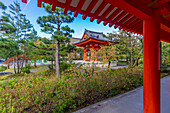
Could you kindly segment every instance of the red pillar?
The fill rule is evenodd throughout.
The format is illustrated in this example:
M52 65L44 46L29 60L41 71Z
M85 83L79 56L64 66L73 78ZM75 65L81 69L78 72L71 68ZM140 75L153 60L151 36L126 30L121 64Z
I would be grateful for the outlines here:
M96 53L95 52L95 55L95 61L97 61L97 57ZM96 52L98 51L97 50L97 48L95 48L95 51Z
M94 58L94 52L95 50L93 42L92 44L92 50L94 51L91 51L90 61L95 61Z
M84 53L83 60L86 61L87 59L87 50L88 49L84 48Z
M143 65L144 65L143 70L143 99L144 107L143 112L146 113L160 113L160 79L159 54L159 50L160 32L160 10L158 9L154 9L153 14L153 18L148 20L144 20L143 23L144 33L144 41L143 50L144 54L143 59L144 60Z

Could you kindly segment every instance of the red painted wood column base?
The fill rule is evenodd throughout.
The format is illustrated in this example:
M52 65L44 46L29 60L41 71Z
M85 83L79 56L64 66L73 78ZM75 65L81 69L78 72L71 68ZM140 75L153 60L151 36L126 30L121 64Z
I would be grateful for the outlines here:
M83 60L86 61L87 59L87 50L88 49L84 48L84 55Z
M160 32L160 10L158 9L154 9L153 16L153 18L149 20L145 20L143 21L144 35L144 41L143 50L144 54L143 61L144 59L143 66L144 64L143 73L143 108L144 106L143 112L146 113L160 113L160 78L159 59L159 50Z

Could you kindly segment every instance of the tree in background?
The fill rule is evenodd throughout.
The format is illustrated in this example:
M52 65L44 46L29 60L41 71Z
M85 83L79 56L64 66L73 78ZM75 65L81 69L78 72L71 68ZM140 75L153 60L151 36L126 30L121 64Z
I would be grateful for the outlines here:
M0 9L4 10L8 7L6 6L5 6L1 1L0 4Z
M34 42L32 42L33 47L32 56L33 60L34 58L34 65L36 68L36 61L43 58L47 60L51 61L52 65L51 63L51 69L53 69L53 63L55 55L55 45L50 42L53 42L49 39L45 38L40 38L42 39L39 39Z
M40 57L35 54L39 51L38 50L34 50L36 49L32 46L33 45L29 43L34 43L35 42L39 39L41 38L37 35L37 31L33 28L31 31L30 33L29 31L29 35L28 33L26 40L24 44L24 46L22 46L22 51L23 49L27 57L31 59L32 60L34 60L34 65L36 68L36 59L37 61Z
M4 38L8 39L9 42L12 41L17 43L18 44L16 50L12 51L14 60L14 71L15 69L15 59L16 61L17 73L21 73L23 65L25 58L19 59L18 55L25 54L26 48L26 46L25 45L28 40L28 37L30 33L33 28L32 24L30 24L30 22L26 17L25 15L21 13L21 10L20 5L18 1L14 1L14 3L9 5L9 13L8 13L4 11L2 17L1 15L0 24L0 28L1 34ZM22 56L25 57L25 55ZM20 62L22 63L19 63Z
M85 48L76 48L76 53L77 53L81 56L79 58L83 59L84 49Z
M7 39L5 38L0 38L0 49L1 47L0 52L0 57L7 60L9 58L13 57L18 50L19 53L18 43L15 42ZM5 62L7 63L7 67L9 70L10 62L9 61ZM14 72L16 73L15 69ZM15 68L15 65L14 66Z
M41 31L47 33L47 34L51 34L51 36L53 39L53 45L55 41L56 46L55 48L56 52L55 54L56 70L56 75L59 79L60 75L60 68L59 61L60 63L59 58L60 58L59 55L60 46L61 42L67 41L63 36L67 37L68 36L70 37L72 32L73 34L74 32L75 31L71 29L67 26L62 26L63 23L69 23L73 22L74 18L71 11L67 11L69 12L67 14L63 14L63 9L58 7L57 6L53 12L52 8L50 4L47 4L43 3L42 5L45 10L48 14L47 16L43 16L38 18L37 21L38 24L40 24L41 29L42 27Z
M90 48L91 55L92 54L93 54L91 59L93 60L102 59L103 60L104 58L104 62L107 62L108 64L108 70L110 67L111 61L116 61L117 60L116 57L117 57L116 46L115 45L110 43L108 46L101 46L99 50L97 50L97 51Z
M135 66L138 64L139 59L143 58L142 57L143 49L143 44L142 46L143 40L143 38L141 36L137 35L135 35L131 33L125 31L121 31L118 33L108 33L108 37L112 38L114 41L118 41L121 43L116 45L116 52L117 50L119 54L118 54L117 58L118 62L120 59L126 59L128 65L128 62L130 62L130 66L134 67Z
M165 67L170 65L170 43L162 42L162 65L165 66Z

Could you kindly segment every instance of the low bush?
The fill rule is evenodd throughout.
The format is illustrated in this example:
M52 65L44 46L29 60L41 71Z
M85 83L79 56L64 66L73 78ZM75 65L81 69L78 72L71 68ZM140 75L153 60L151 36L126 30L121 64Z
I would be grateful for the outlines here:
M1 65L0 68L0 72L3 71L4 71L8 68L5 66Z
M94 68L90 68L84 69L80 67L75 69L76 68L69 69L62 73L61 80L52 75L46 76L51 73L44 72L37 74L32 73L26 76L22 76L17 79L19 80L14 80L9 83L5 87L5 85L0 88L0 112L11 112L15 113L22 112L40 112L49 113L54 112L58 113L69 112L76 110L78 108L100 101L104 99L130 90L142 85L142 76L141 72L136 69L124 68L122 69L98 71Z
M26 66L22 68L22 72L27 74L30 73L31 66L29 65L24 65Z
M73 65L73 64L65 62L65 61L61 62L60 63L60 70L61 72L64 71Z

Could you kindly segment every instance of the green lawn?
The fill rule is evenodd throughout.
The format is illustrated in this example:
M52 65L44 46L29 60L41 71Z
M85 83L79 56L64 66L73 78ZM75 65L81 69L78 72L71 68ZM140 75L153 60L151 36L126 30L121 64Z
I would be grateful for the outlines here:
M40 65L36 67L32 66L31 65L31 69L44 69L48 68L48 65ZM11 69L4 70L7 71L14 71L14 68L9 68Z
M20 73L22 74L12 74L4 75L0 75L0 86L8 84L10 81L11 83L11 80L17 79L25 74ZM29 74L39 74L45 72L45 70L36 70L38 71L34 71Z
M7 78L12 76L10 75L0 75L0 86L3 85L4 85L10 82L10 81L12 81Z
M16 79L20 76L23 76L19 74L19 76L16 74L9 74L7 75L0 75L0 86L7 84L13 79L10 78ZM48 68L48 65L41 65L36 67L32 66L31 69L44 69ZM30 73L40 73L45 71L41 70L38 70L40 71L34 71ZM6 70L3 72L8 71L13 71L14 69L15 68L11 68Z

